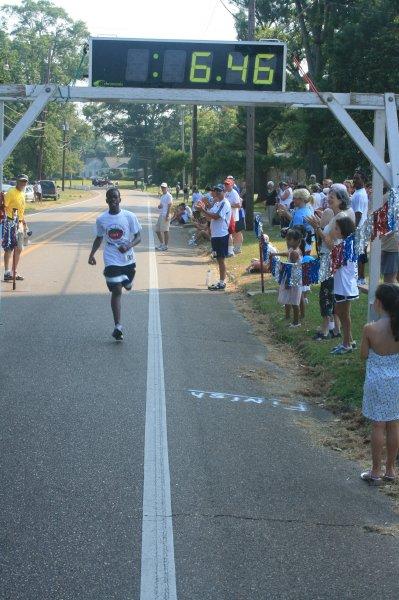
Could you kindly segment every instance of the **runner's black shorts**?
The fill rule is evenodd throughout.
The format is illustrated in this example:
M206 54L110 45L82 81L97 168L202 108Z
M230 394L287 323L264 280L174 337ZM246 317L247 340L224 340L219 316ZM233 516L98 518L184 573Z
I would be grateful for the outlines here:
M126 289L131 290L136 271L136 265L134 262L133 264L125 265L124 266L112 265L105 267L103 274L104 274L109 291L112 291L116 286L121 285Z

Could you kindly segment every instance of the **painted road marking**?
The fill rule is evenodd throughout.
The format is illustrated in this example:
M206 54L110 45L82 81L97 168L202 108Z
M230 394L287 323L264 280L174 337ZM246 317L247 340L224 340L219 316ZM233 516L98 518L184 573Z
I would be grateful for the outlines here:
M247 404L269 404L274 408L281 408L285 410L297 412L307 412L308 408L306 404L302 402L295 404L288 404L276 399L268 399L264 397L246 396L235 394L194 390L187 390L191 395L193 397L200 399L214 399L221 400L226 399L232 402L239 402Z
M150 204L148 200L149 256L149 300L147 382L144 460L144 481L142 535L141 580L140 600L177 600L172 517L167 434L165 389L162 338L159 301L158 278Z

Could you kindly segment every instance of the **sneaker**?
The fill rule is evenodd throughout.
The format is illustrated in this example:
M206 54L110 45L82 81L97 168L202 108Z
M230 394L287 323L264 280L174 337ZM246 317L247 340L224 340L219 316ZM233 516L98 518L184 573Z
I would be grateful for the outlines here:
M333 354L337 351L343 347L342 343L337 346L333 347L331 351L329 352L332 354Z
M18 274L17 273L15 279L18 281L23 281L24 279L24 277L22 275Z
M164 247L163 244L159 244L161 245L155 247L155 250L158 251L162 251Z
M329 334L332 339L341 338L342 336L341 332L335 333L332 329L331 331L330 329Z
M229 251L228 253L228 257L234 257L235 255L234 251Z
M325 335L320 331L319 331L313 336L313 340L317 341L321 341L328 340L329 338L329 334Z
M234 251L234 255L239 254L243 253L242 252L241 248L237 247L237 249L235 246Z
M115 328L112 334L112 337L114 337L116 341L122 341L123 339L123 331L120 329L116 327Z
M296 323L298 324L292 323L290 323L288 327L291 328L299 328L301 327L301 323Z
M357 342L355 341L354 340L351 344L352 349L355 350L357 349Z
M219 282L208 286L208 290L213 291L225 290L227 284Z
M13 275L10 273L4 273L4 282L14 281L13 280Z
M353 350L351 346L349 347L348 348L342 345L331 351L331 354L336 355L341 355L349 353L351 353Z

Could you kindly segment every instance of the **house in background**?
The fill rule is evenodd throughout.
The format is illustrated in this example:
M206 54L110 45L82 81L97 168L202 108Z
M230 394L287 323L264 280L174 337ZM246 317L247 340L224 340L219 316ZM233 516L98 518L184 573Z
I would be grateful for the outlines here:
M123 175L127 175L127 172L129 168L130 157L113 157L109 156L104 158L102 164L102 169L101 169L104 174L108 173L109 171L113 171L117 170L121 171Z
M103 161L99 158L90 158L85 160L85 161L82 173L82 177L89 179L94 177L98 177L103 166Z

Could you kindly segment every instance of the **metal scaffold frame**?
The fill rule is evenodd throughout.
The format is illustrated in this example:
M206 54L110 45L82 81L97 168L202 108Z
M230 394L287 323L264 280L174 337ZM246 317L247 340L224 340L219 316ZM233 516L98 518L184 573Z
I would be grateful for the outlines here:
M373 211L382 206L383 198L382 190L385 182L389 187L399 188L399 132L397 111L399 107L399 96L393 93L377 94L356 93L272 92L217 90L205 90L163 89L88 87L45 85L0 85L0 188L4 162L44 108L48 102L91 102L157 104L253 106L287 107L328 109L334 116L373 167ZM27 110L3 142L3 133L4 128L4 102L25 101L30 104ZM380 278L380 242L376 239L372 244L370 272L369 301L374 302L374 293ZM349 114L351 110L374 111L374 140L370 141ZM385 163L386 145L389 162Z

